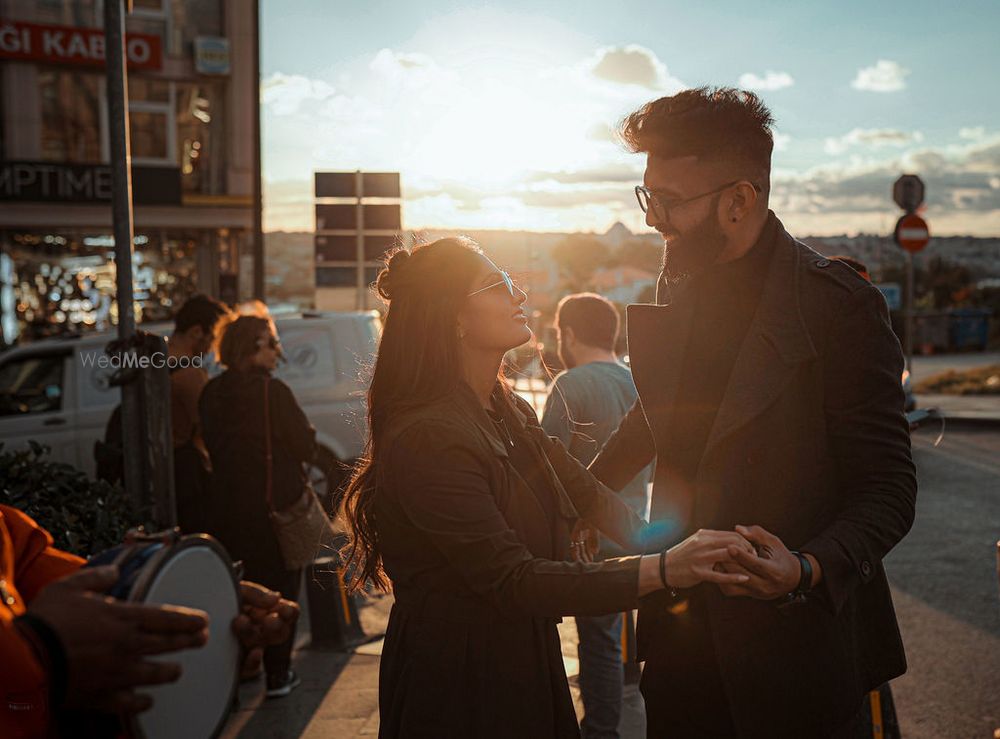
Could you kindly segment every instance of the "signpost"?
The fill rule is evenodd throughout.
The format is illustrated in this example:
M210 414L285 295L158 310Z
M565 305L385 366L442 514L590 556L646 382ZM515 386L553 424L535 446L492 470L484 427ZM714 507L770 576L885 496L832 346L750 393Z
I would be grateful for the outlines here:
M905 295L906 304L904 309L906 367L912 374L913 324L914 284L913 271L913 255L921 251L927 244L930 238L928 224L915 212L924 202L925 190L924 182L916 175L904 174L894 183L893 198L897 205L906 212L897 222L894 232L894 238L898 246L906 251L906 283L907 287Z
M372 282L382 256L397 243L401 228L400 177L398 173L366 173L358 172L315 172L315 255L317 288L355 289L354 308L360 310L368 309L368 284ZM373 198L396 202L364 202Z

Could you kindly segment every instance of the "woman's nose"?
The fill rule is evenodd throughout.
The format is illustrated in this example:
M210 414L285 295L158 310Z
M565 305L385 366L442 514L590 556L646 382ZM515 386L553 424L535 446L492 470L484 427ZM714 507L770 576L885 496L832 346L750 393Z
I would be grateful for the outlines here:
M527 294L525 290L517 286L515 286L514 300L516 305L520 306L524 304L527 298Z

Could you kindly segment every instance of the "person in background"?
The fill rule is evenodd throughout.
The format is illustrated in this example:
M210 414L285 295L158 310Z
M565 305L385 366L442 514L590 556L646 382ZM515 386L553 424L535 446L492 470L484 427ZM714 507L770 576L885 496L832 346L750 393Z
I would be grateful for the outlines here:
M80 569L85 560L53 547L51 536L28 516L12 507L0 505L0 737L50 737L57 712L65 709L115 713L136 713L149 709L152 699L140 692L143 687L177 681L181 673L177 664L148 658L198 647L206 642L208 624L204 612L180 607L119 602L102 595L120 576L115 566ZM285 641L299 615L299 606L252 582L239 583L243 607L232 626L249 659L264 645Z
M219 362L227 369L205 386L199 405L203 437L213 465L212 485L213 517L207 530L221 540L233 558L243 560L246 576L282 593L285 599L297 600L302 569L289 570L286 566L269 515L271 510L285 510L299 499L308 483L304 465L312 461L315 453L315 432L287 384L270 376L282 355L281 348L273 321L266 315L241 315L223 327L219 343ZM269 698L285 697L301 683L290 666L294 632L284 643L266 648L263 659ZM270 448L272 460L266 459Z
M200 394L209 380L207 372L202 365L204 356L214 345L218 326L230 315L226 305L199 293L187 300L176 314L173 332L168 340L168 368L170 383L170 413L173 449L174 484L178 526L186 533L203 532L210 518L209 481L211 464L199 430L198 405ZM104 440L96 442L94 451L98 478L117 485L123 478L123 447L121 421L121 405L114 409L106 425Z
M177 366L170 369L171 412L174 464L174 477L178 523L184 532L202 532L209 521L208 481L211 465L199 428L198 404L201 393L209 380L207 370L194 360L202 358L214 346L217 327L228 317L229 311L223 303L199 293L188 299L177 313L174 329L168 341L169 356L174 359Z
M637 399L637 394L629 369L619 362L614 352L620 325L618 312L610 301L600 295L585 293L565 297L559 303L555 319L559 356L566 369L554 379L540 424L547 434L560 440L580 463L588 466ZM579 639L580 687L585 713L580 725L583 739L617 738L622 711L624 674L621 641L623 621L621 612L600 616L577 616L576 623ZM639 517L646 518L650 469L646 467L621 489L619 495ZM588 556L617 557L625 553L604 536L597 541L592 529L585 532Z

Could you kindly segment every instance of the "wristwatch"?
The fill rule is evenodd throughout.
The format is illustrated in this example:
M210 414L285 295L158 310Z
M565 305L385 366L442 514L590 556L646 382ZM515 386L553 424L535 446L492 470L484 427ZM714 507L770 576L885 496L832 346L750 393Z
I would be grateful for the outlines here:
M812 582L813 568L807 557L802 553L798 551L790 551L797 558L800 564L800 578L797 587L792 591L786 595L784 599L786 603L799 602L805 601L807 593L812 589Z

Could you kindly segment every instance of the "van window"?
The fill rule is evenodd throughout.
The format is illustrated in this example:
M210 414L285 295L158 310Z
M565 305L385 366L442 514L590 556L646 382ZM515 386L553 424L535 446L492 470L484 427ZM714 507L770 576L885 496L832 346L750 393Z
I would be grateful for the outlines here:
M337 380L339 368L334 356L333 341L329 327L323 323L312 324L304 323L298 325L279 327L279 335L284 355L284 361L279 363L276 374L291 386L308 387L327 387Z
M12 358L0 366L0 416L20 415L50 412L61 410L64 387L64 363L66 355L61 353L48 353L37 355Z
M106 357L103 345L80 346L77 356L76 370L78 379L77 387L80 409L86 409L111 407L121 402L121 392L119 387L110 387L110 380L116 370L105 363Z

